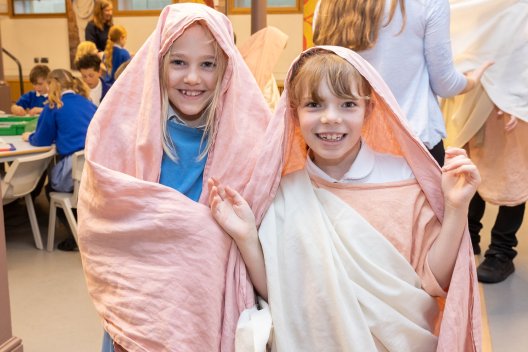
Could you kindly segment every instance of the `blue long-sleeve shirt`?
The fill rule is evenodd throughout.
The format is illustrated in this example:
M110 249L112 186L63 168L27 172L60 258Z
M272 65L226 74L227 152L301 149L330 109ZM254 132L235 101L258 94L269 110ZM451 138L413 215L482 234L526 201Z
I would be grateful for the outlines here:
M44 108L39 117L35 132L29 136L29 140L30 144L36 146L48 146L55 143L58 154L64 156L69 155L77 151L84 149L87 130L90 122L96 110L96 106L83 96L73 93L68 92L62 95L62 100L64 105L60 108L50 108L48 104Z
M47 96L41 95L37 95L36 91L33 90L21 96L16 103L16 105L21 107L25 109L31 109L35 107L44 107L44 102L48 99Z

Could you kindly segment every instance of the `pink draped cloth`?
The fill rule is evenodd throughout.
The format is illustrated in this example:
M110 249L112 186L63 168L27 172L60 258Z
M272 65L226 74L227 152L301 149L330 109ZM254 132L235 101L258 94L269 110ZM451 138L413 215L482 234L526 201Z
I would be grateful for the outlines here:
M206 25L228 58L228 63L222 83L222 91L215 119L217 134L208 155L204 173L204 181L212 176L238 190L250 203L259 222L277 189L281 171L281 147L284 129L281 120L272 120L268 108L254 79L235 46L230 22L224 15L204 5L192 4L179 4L166 7L161 14L156 28L102 102L89 128L86 145L86 160L79 199L79 247L89 292L106 329L116 343L128 351L233 351L236 324L241 311L254 304L254 293L244 264L235 244L214 221L207 204L208 188L205 182L200 202L194 202L174 189L159 184L160 169L163 152L161 138L161 105L159 71L161 59L173 42L193 22L200 21Z
M368 145L375 151L403 156L411 167L416 179L435 215L442 221L444 210L444 200L441 188L441 172L437 164L420 141L412 133L391 91L374 68L358 55L342 47L320 46L334 52L348 61L368 80L373 89L371 97L375 105L373 111L366 119L363 127L362 136ZM443 308L439 329L439 335L437 351L447 352L458 351L481 351L481 319L478 286L476 278L475 265L467 226L459 249L453 274L446 297L439 302ZM303 167L306 157L304 143L300 134L294 123L294 116L287 99L288 87L286 83L284 92L276 111L275 119L284 118L286 125L284 149L286 162L285 173L296 171ZM292 64L294 68L297 60Z

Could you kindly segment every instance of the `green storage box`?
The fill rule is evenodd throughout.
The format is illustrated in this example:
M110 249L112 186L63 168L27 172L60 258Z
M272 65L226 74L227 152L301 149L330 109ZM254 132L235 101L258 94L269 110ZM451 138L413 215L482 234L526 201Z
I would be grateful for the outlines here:
M34 117L25 117L9 116L4 117L0 117L0 135L20 135L26 132L30 132L35 130L37 121L38 121L38 116Z

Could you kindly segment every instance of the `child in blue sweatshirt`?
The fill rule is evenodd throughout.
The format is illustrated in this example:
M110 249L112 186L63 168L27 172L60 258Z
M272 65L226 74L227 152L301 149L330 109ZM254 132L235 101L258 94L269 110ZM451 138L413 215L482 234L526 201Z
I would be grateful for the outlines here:
M48 146L55 143L59 157L57 164L51 169L47 191L71 192L73 188L72 169L72 154L84 149L87 130L90 122L96 110L96 106L89 100L89 88L78 78L73 76L69 71L62 69L55 69L48 75L49 92L48 103L44 108L37 123L36 130L32 133L23 133L22 138L35 146Z
M32 68L29 77L34 89L34 90L22 95L15 104L11 105L11 113L18 116L31 115L38 115L42 110L47 99L48 93L47 77L50 72L49 66L43 65L37 65Z

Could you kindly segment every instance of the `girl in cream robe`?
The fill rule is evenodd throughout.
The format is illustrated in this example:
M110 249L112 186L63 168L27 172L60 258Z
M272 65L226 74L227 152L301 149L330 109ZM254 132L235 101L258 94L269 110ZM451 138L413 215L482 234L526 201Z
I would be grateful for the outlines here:
M283 178L274 200L257 232L253 216L244 199L233 189L218 179L210 179L211 193L209 199L213 216L238 245L257 292L268 300L273 326L272 351L481 351L480 314L474 264L466 223L468 204L480 180L478 172L462 149L449 149L446 155L446 164L441 170L420 141L411 133L391 92L375 70L360 56L345 48L324 46L308 49L292 64L275 118L282 121L284 130L283 143L278 149L284 156ZM307 156L305 141L310 148Z

